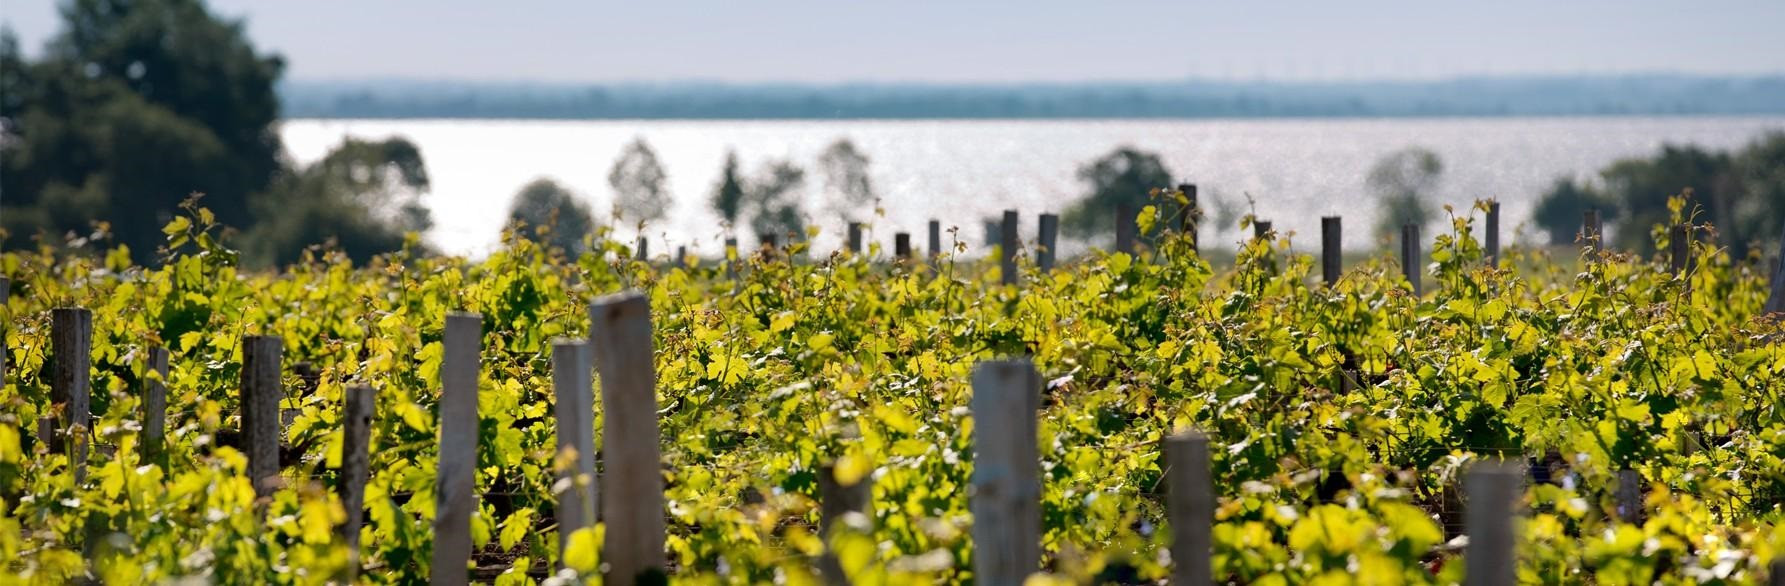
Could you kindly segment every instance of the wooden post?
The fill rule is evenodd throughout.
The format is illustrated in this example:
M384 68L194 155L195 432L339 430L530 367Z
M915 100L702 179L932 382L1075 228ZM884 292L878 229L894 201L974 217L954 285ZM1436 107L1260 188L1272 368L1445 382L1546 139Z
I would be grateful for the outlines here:
M609 565L607 579L616 584L632 584L648 574L663 575L666 565L662 463L659 444L653 346L649 299L643 293L629 292L594 299L590 311L590 341L598 372L604 416L603 444L607 485L601 488L601 509L606 528L603 560Z
M1039 217L1038 236L1037 265L1041 272L1045 273L1051 271L1055 265L1057 253L1058 214L1041 214Z
M140 453L143 461L164 464L162 455L165 450L166 382L169 370L170 352L164 348L151 348L148 353L148 362L146 370L147 379L143 387L142 422Z
M853 512L865 512L871 496L871 480L866 476L851 485L843 485L836 480L833 465L826 464L818 472L818 488L821 512L819 534L826 547L819 564L819 569L825 583L837 586L847 586L849 582L842 569L839 561L831 549L833 527L846 515Z
M724 261L725 261L727 279L736 279L738 275L737 264L741 259L739 254L738 241L735 237L725 239Z
M1635 470L1626 468L1618 471L1617 475L1618 485L1616 493L1620 520L1627 523L1640 524L1644 518L1642 481L1640 473Z
M779 236L773 233L765 234L760 237L760 246L767 251L769 255L774 255L780 246Z
M1329 287L1334 285L1338 280L1342 271L1342 255L1341 216L1327 216L1322 218L1322 266L1324 281Z
M636 260L641 261L648 261L650 257L648 250L648 238L642 235L638 237L637 243Z
M595 526L599 487L596 483L595 448L593 438L593 393L591 357L588 344L581 340L558 340L553 343L552 366L557 434L558 464L569 466L558 469L556 515L559 528L560 560L567 550L569 537L576 530Z
M678 245L676 249L676 255L673 263L678 266L685 266L687 263L687 250L686 245Z
M479 424L477 397L480 364L482 316L477 313L454 313L446 315L443 338L444 352L440 375L438 475L436 485L436 512L433 525L434 545L431 567L431 584L463 585L469 581L468 565L472 555L471 517L478 508L475 477Z
M1423 290L1421 265L1423 265L1420 236L1420 225L1410 223L1403 225L1402 234L1402 250L1401 258L1404 275L1411 285L1413 294L1417 297L1422 295Z
M1581 238L1583 250L1589 249L1596 254L1602 251L1599 212L1595 207L1583 211Z
M90 311L84 308L72 307L52 309L52 347L54 354L54 365L52 384L52 403L64 404L64 414L58 434L68 452L77 485L84 480L90 433L90 394L91 374L90 361L92 322Z
M1485 224L1485 255L1487 263L1491 266L1496 266L1500 255L1499 226L1500 203L1496 200L1488 202L1488 209Z
M347 545L350 558L349 571L357 573L360 557L359 546L365 508L364 493L369 474L369 459L372 448L370 441L370 427L375 411L375 392L369 385L355 384L344 388L342 416L343 438L340 495L346 514L346 521L340 530Z
M1770 566L1769 586L1785 586L1785 555L1775 555L1775 559Z
M853 254L860 255L863 251L863 235L862 224L858 222L849 222L847 229L848 251Z
M907 260L911 258L912 254L910 238L910 234L906 232L897 232L895 235L895 255L900 259Z
M1771 275L1771 288L1768 299L1764 307L1764 313L1785 312L1785 267L1775 266ZM1781 235L1779 256L1780 260L1778 264L1785 264L1785 231Z
M241 430L248 461L248 473L258 498L268 496L278 488L280 471L279 450L282 421L280 407L283 397L281 382L282 370L282 339L277 336L245 336L242 347L240 414Z
M1136 212L1132 205L1121 203L1116 205L1115 214L1115 228L1116 234L1115 251L1123 253L1134 255L1137 229L1136 222Z
M1691 251L1692 227L1688 224L1673 225L1669 240L1669 269L1674 275L1683 277L1688 268Z
M1272 222L1265 220L1254 220L1253 224L1255 233L1255 238L1262 239L1267 238L1270 234L1272 230Z
M60 451L62 447L56 432L57 426L57 418L53 415L42 415L37 419L36 435L38 442L44 446L50 452Z
M1172 585L1212 585L1212 531L1216 501L1212 486L1210 461L1207 436L1197 432L1188 432L1167 437L1164 446L1167 465L1168 511L1171 532Z
M1465 477L1465 493L1467 500L1465 515L1465 529L1469 539L1464 560L1466 567L1465 586L1502 586L1514 584L1516 575L1515 532L1515 504L1521 495L1524 470L1519 466L1503 462L1484 462L1473 464Z
M1187 202L1180 218L1180 230L1188 235L1192 252L1197 252L1198 244L1197 226L1200 212L1197 195L1197 185L1185 183L1178 186L1179 191L1183 193Z
M1004 285L1017 285L1020 280L1016 259L1016 252L1019 245L1018 228L1019 216L1017 210L1005 210L1000 228L1001 235L1000 244L1000 262L1002 281Z
M980 362L972 376L971 412L974 418L973 438L974 462L970 508L974 519L973 530L976 582L984 584L1020 584L1040 567L1040 484L1036 418L1041 387L1038 374L1027 360Z
M928 244L929 254L932 260L941 257L942 251L940 222L936 220L928 221Z

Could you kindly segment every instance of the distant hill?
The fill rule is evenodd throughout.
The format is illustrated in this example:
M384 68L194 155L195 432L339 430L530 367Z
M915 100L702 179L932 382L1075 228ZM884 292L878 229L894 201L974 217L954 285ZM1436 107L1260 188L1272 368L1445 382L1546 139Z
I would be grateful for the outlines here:
M289 82L281 88L286 117L308 118L671 119L1036 118L1401 117L1420 116L1697 115L1785 114L1785 76L1727 77L1672 75L1624 75L1620 76L1463 78L1424 82L1242 82L1198 80L1146 83L1065 83L1005 85L861 84L822 85L697 83L580 85L417 81Z

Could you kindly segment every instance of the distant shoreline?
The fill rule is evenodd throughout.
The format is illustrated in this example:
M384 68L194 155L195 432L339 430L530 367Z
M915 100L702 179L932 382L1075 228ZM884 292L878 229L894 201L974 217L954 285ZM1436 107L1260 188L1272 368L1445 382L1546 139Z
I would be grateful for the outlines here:
M286 122L339 122L344 123L393 121L410 123L461 122L471 123L629 122L673 123L678 122L752 122L775 123L810 122L863 122L867 123L896 122L1035 122L1083 123L1165 121L1174 122L1212 121L1253 122L1359 121L1416 121L1517 120L1526 121L1583 119L1628 119L1632 120L1695 119L1718 120L1773 119L1785 122L1785 109L1779 112L1734 114L1712 113L1661 114L1610 114L1474 115L1306 116L1141 117L927 117L894 118L890 117L808 118L668 118L633 117L629 118L569 118L415 116L349 117L314 116L290 116L282 119Z
M279 88L286 118L349 119L634 120L1050 120L1161 119L1485 118L1551 116L1724 116L1785 114L1785 75L1734 77L1671 75L1622 75L1618 76L1469 78L1416 82L1246 82L1210 81L972 85L908 84L850 84L828 85L681 83L651 84L547 84L388 80L284 83Z

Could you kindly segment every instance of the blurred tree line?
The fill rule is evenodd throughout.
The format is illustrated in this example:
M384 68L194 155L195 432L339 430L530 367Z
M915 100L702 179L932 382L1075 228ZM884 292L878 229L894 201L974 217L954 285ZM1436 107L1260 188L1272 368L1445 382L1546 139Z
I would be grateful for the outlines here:
M176 214L180 203L197 192L222 224L242 231L237 239L250 260L263 264L296 260L305 246L329 241L358 261L403 245L405 232L426 230L431 220L418 198L430 185L419 151L406 140L347 141L313 165L300 168L285 154L277 131L279 100L274 87L285 67L279 55L258 52L244 34L242 23L218 18L199 0L70 0L60 7L62 26L37 60L26 60L10 30L0 30L0 226L5 230L4 246L19 246L40 235L53 245L62 234L104 227L103 235L128 248L136 262L152 262L163 237L159 228Z
M1735 258L1744 258L1755 244L1776 241L1785 222L1785 131L1765 134L1736 151L1715 151L1693 146L1666 145L1652 157L1619 160L1599 172L1597 183L1562 177L1542 196L1534 213L1536 222L1549 236L1552 245L1573 242L1581 226L1583 211L1596 208L1607 225L1615 225L1614 242L1620 248L1648 252L1655 250L1649 228L1669 221L1668 197L1690 192L1690 205L1699 206L1698 222L1709 221L1717 228L1720 243L1729 246Z

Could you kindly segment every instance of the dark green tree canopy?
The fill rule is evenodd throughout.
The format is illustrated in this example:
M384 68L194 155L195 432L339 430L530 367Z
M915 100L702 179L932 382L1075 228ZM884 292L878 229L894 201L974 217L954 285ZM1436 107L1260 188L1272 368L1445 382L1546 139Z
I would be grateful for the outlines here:
M655 153L642 138L637 138L626 146L610 170L609 183L615 193L614 207L620 218L643 225L665 218L671 199L667 184L667 174Z
M774 236L787 243L787 236L799 237L804 231L806 223L802 204L806 179L806 171L790 161L781 160L768 163L761 172L761 176L746 185L747 198L751 213L750 221L751 227L758 237Z
M714 210L724 221L735 226L741 218L745 197L743 182L736 152L733 150L728 152L719 182L716 186L711 203Z
M595 231L595 223L589 206L560 184L548 178L539 178L525 185L516 195L509 211L509 222L517 226L521 234L532 240L558 248L571 255L581 254L585 250L584 237Z
M865 209L873 203L875 194L869 171L870 159L848 139L839 139L826 148L819 158L818 164L824 180L824 192L828 209L844 222L861 221L873 211Z
M1376 197L1379 213L1374 235L1379 239L1390 238L1399 232L1403 225L1412 224L1423 226L1436 218L1437 212L1429 200L1442 178L1443 164L1438 155L1429 149L1414 147L1388 154L1376 162L1366 178L1366 188Z
M64 29L51 40L41 61L25 63L14 41L1 43L4 139L0 141L0 189L5 192L5 224L14 237L84 228L89 221L109 221L115 238L140 259L149 258L161 240L159 227L192 192L206 193L205 203L225 225L245 227L253 220L249 197L268 188L280 170L280 144L274 125L279 109L274 84L284 68L280 57L258 53L245 37L240 23L217 19L199 0L71 0L60 7Z
M431 215L419 199L431 186L418 149L406 139L394 138L376 142L349 138L312 166L282 174L268 192L254 199L256 221L246 235L244 247L252 261L282 264L297 261L306 245L331 244L356 261L363 262L380 253L396 250L404 245L407 234L423 232L432 226Z
M1090 190L1087 195L1065 211L1061 220L1064 229L1084 239L1115 231L1115 213L1119 205L1127 204L1137 212L1146 205L1159 205L1150 195L1154 188L1170 188L1172 177L1156 153L1142 151L1132 147L1124 146L1080 168L1077 173L1078 178L1087 184ZM1165 211L1169 218L1181 213L1173 203Z

